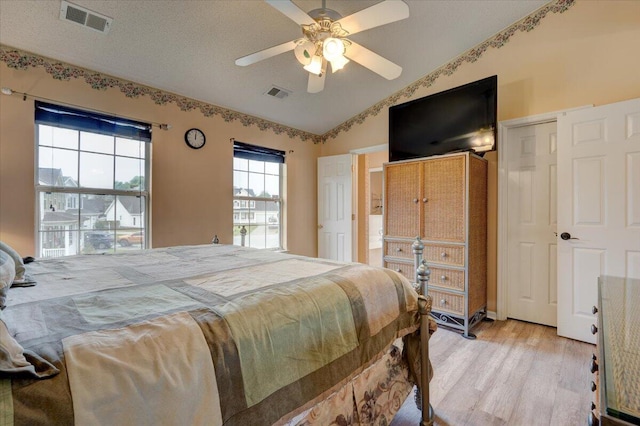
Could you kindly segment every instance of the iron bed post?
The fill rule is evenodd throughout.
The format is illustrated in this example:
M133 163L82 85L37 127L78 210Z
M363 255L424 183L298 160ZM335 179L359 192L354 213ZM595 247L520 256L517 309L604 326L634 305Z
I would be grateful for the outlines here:
M426 294L421 292L423 290L419 286L420 282L418 280L418 269L421 264L423 257L424 245L418 235L412 245L412 250L414 254L414 271L415 275L414 278L414 287L419 294Z
M416 289L420 295L418 301L418 305L420 317L420 350L421 375L419 379L420 383L421 409L421 426L429 426L433 425L434 415L429 399L429 340L430 336L429 331L429 319L432 307L432 298L428 294L428 283L430 275L430 271L423 257L424 244L421 242L420 237L416 237L416 241L412 245L413 252L415 256L416 284Z

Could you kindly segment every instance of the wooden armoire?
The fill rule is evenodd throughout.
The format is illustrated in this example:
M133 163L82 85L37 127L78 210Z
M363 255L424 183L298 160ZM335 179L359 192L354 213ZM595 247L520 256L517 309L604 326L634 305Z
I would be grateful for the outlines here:
M424 257L431 272L427 291L433 298L433 316L439 324L459 330L468 338L476 338L468 331L486 316L487 212L487 160L468 152L384 164L384 266L402 273L412 282L416 282L412 244L416 237L420 236L425 246Z

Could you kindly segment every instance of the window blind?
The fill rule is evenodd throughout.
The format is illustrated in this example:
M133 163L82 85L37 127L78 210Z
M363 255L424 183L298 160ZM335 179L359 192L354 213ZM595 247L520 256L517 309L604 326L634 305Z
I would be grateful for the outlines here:
M151 124L140 122L128 119L57 105L36 101L35 106L35 119L36 123L44 124L108 135L118 136L126 138L135 139L146 142L151 142Z
M234 157L244 159L277 163L284 163L285 157L285 151L277 150L258 146L236 141L234 141Z

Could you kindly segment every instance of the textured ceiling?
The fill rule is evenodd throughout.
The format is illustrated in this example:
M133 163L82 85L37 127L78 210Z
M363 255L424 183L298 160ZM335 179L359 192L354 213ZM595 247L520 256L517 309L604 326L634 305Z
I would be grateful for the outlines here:
M265 2L258 0L203 0L199 1L159 0L107 1L77 0L73 3L114 19L111 30L105 35L59 19L60 0L0 0L0 43L6 45L234 110L315 134L323 134L376 103L398 91L544 5L547 1L527 0L405 0L411 13L408 19L358 33L351 39L401 66L404 70L399 78L389 81L353 62L337 73L327 75L324 91L313 95L306 92L308 74L296 60L292 51L246 67L235 66L236 58L300 37L302 33L297 25ZM327 0L326 6L345 16L373 5L379 1L349 0ZM263 95L273 85L292 91L291 95L282 100ZM305 12L321 7L321 0L293 0Z

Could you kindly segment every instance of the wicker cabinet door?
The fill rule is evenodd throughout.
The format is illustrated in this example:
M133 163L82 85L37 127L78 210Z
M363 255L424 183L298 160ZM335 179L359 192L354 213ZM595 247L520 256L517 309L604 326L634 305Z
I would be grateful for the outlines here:
M419 200L421 199L420 190L420 163L404 163L395 165L385 165L385 183L384 206L385 234L388 236L414 238L420 234L420 205Z
M435 241L465 242L465 220L466 182L465 175L466 155L454 156L423 161L424 173L424 207L423 226L425 239Z

